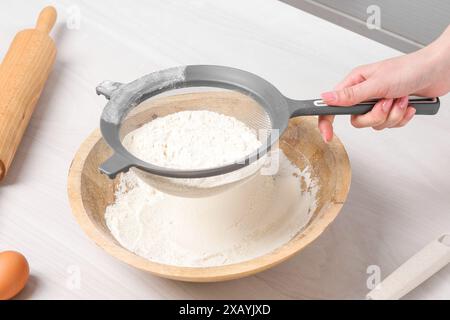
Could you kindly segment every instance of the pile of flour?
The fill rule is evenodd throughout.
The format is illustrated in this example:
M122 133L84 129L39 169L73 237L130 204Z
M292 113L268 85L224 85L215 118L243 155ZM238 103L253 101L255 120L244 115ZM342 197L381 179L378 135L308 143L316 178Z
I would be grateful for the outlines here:
M309 168L301 171L281 152L272 152L271 160L275 157L279 160L279 168L275 175L256 175L244 183L217 195L204 198L187 198L177 197L161 192L144 182L132 171L121 175L115 195L115 202L106 208L105 217L107 225L113 235L123 247L149 260L172 265L197 267L216 266L235 263L258 257L274 250L292 239L308 222L316 207L316 198L319 187L312 177ZM195 169L228 163L248 154L259 146L256 137L249 128L235 119L207 111L190 111L177 113L157 119L129 134L124 143L127 147L133 145L132 153L147 161L174 168ZM210 134L198 134L199 126L203 126Z
M143 161L163 167L177 169L205 169L229 164L242 159L258 149L262 145L255 133L243 123L235 118L214 112L203 110L197 111L187 111L177 112L154 120L131 132L124 138L123 143L128 151Z

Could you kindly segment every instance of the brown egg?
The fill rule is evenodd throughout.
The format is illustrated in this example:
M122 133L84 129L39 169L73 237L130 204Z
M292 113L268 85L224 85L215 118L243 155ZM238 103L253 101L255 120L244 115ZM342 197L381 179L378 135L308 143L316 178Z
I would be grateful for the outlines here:
M5 251L0 253L0 300L6 300L11 298L18 294L24 287L28 279L29 275L29 267L28 263L26 259L23 255L18 252L12 251Z

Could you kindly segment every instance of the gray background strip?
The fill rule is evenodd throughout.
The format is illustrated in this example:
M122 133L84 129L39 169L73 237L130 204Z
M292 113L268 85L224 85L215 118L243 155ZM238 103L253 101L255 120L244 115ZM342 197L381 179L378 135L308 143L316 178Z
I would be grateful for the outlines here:
M444 0L365 0L281 0L284 2L317 16L353 31L379 42L404 52L409 52L414 51L434 40L450 23L450 0ZM381 16L381 30L371 30L367 28L366 21L368 17L367 8L372 5L379 5Z

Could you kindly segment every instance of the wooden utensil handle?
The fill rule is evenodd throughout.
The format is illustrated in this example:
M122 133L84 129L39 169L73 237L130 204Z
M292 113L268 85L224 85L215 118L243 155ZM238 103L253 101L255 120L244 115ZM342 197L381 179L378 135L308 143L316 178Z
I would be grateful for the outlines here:
M373 290L367 296L368 299L377 300L396 300L401 298L437 272L444 267L450 262L450 234L446 234L441 236L426 246L407 261L385 279Z
M54 7L50 6L48 6L43 9L40 13L37 21L35 29L38 30L45 32L47 34L50 32L54 25L56 21L57 15L57 13Z
M54 42L48 35L56 20L56 10L52 7L47 7L42 10L37 21L36 29L23 30L16 35L0 67L0 181L4 178L12 162L14 156L22 138L51 69L56 55L56 50Z

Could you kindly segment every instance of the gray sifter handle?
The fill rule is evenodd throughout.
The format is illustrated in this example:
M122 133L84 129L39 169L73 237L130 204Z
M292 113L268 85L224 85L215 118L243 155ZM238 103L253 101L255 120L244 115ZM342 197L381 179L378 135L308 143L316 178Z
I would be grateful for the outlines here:
M313 100L294 100L288 99L291 113L291 117L310 115L341 115L360 114L364 114L372 110L372 109L379 100L374 100L366 101L356 105L346 107L332 106L327 105L321 99ZM415 97L411 96L409 99L409 105L415 108L418 115L433 115L438 112L440 104L439 98L429 98Z

